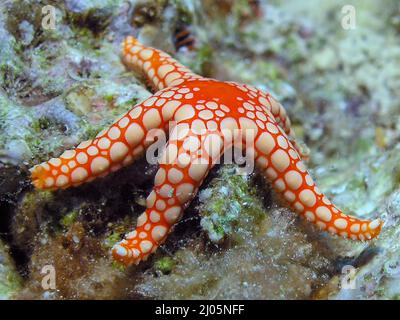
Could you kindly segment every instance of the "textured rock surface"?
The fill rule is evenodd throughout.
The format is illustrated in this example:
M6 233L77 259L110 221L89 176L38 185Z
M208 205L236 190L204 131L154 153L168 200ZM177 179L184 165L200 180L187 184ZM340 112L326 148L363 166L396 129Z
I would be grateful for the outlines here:
M155 296L165 299L257 299L261 297L267 299L306 299L314 289L326 281L334 271L334 267L330 262L336 258L335 253L327 248L325 244L314 241L314 230L307 226L288 210L265 204L271 202L269 192L253 179L235 174L235 167L225 166L207 189L200 193L200 211L203 216L200 223L208 238L215 244L210 244L199 235L183 248L177 251L173 258L174 266L165 274L159 273L157 278L151 272L145 275L143 283L137 286L138 291L145 296Z
M0 244L0 298L64 299L139 298L197 299L228 298L286 299L399 298L399 279L400 145L400 83L399 8L396 1L387 1L385 7L374 1L353 1L357 17L355 30L344 30L341 26L343 0L321 1L259 1L249 5L247 1L95 1L51 1L56 13L56 29L43 29L41 9L48 1L4 1L4 10L0 11L0 210L0 237L10 250ZM118 57L120 41L128 34L138 36L141 41L171 53L196 72L221 79L245 82L270 91L282 101L293 121L297 135L307 144L311 153L311 171L321 188L345 211L364 217L382 216L386 221L381 238L371 243L356 243L321 234L294 215L256 174L247 177L235 174L235 166L217 167L164 246L147 263L125 270L114 264L109 255L110 246L129 230L140 213L156 169L142 161L93 183L70 190L51 192L35 192L29 185L27 168L95 135L102 127L113 122L116 117L150 94L140 76L125 70ZM193 51L177 47L172 35L183 28L191 29L196 45ZM43 268L47 265L55 266L57 290L46 290L42 288ZM344 266L353 266L354 289L342 289ZM18 287L19 274L23 276L22 286Z

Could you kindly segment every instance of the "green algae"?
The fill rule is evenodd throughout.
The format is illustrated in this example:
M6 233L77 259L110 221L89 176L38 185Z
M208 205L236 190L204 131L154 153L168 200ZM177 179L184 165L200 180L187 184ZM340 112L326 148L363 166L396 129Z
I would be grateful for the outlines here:
M0 300L4 300L13 298L16 293L21 290L23 284L22 279L16 270L13 262L10 256L6 247L2 241L0 241Z
M79 215L79 210L72 210L71 212L62 217L62 218L60 221L61 225L65 228L67 228L71 226L72 224L76 222Z
M105 246L109 248L113 248L111 247L120 240L122 234L117 232L112 232L105 240Z
M208 44L202 44L196 51L196 55L188 59L190 57L184 56L182 58L182 63L185 63L190 69L199 74L206 75L212 73L212 68L213 68L212 64L214 52L213 48Z
M264 209L261 202L257 199L255 186L250 186L248 177L236 174L237 168L233 167L225 166L222 170L219 179L213 181L209 188L202 191L200 197L202 205L200 211L202 216L200 224L207 233L212 242L218 242L227 236L231 236L234 234L238 234L237 229L238 220L246 220L251 224L257 224L257 221L260 220L264 213Z
M154 266L155 270L161 272L162 274L166 274L170 273L176 264L176 262L170 257L163 257L155 261Z

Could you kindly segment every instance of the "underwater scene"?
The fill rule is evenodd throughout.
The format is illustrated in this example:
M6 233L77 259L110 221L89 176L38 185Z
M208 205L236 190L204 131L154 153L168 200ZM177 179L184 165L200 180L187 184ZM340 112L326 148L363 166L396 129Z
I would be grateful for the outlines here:
M396 0L334 0L324 1L270 0L0 0L0 300L381 300L400 300L400 3Z

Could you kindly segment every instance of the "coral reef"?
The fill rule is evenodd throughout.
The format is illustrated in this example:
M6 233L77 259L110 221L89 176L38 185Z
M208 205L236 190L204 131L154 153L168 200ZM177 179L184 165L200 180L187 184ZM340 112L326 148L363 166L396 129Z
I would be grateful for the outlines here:
M307 299L314 290L326 282L334 272L334 267L331 262L338 258L333 251L328 249L324 241L316 242L314 227L307 226L294 213L271 204L271 198L256 178L251 179L238 175L233 175L234 167L226 166L220 170L209 187L203 190L200 195L199 211L202 216L200 223L208 238L216 244L210 244L201 233L181 249L177 251L171 259L174 264L165 272L158 272L157 264L145 274L143 282L136 287L139 292L146 297L155 297L163 299L260 299ZM333 241L344 241L337 239Z
M0 14L0 226L0 298L69 299L131 298L208 299L214 298L327 299L398 299L399 232L400 82L399 11L397 1L387 1L385 7L375 1L353 1L357 16L356 30L346 30L341 27L341 8L347 1L262 1L255 7L244 1L84 1L5 1ZM359 212L363 218L379 215L386 221L381 237L370 244L347 241L320 234L282 206L281 201L257 175L248 177L232 175L232 166L216 168L207 180L198 198L188 209L182 221L156 255L137 268L124 269L112 263L108 253L111 246L134 222L143 209L144 199L149 191L156 168L142 161L133 168L127 168L108 177L78 188L48 193L38 193L29 186L27 168L90 138L137 102L142 101L150 95L144 82L137 74L126 71L118 56L122 39L131 33L143 42L166 51L199 74L251 84L276 95L288 111L298 137L304 140L310 150L312 175L338 206L349 212ZM174 33L181 24L189 25L196 40L196 50L175 50ZM45 265L55 266L57 290L43 289L41 271ZM56 29L43 29L41 7L52 4L56 13ZM355 288L342 288L343 266L354 266Z

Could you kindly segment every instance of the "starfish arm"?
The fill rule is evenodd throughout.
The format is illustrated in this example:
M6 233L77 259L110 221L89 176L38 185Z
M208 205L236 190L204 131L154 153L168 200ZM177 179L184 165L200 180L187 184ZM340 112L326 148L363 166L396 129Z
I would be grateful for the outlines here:
M291 125L290 119L284 107L274 98L269 94L265 96L269 103L271 108L271 112L275 119L277 123L283 130L296 150L300 155L303 160L309 160L309 149L306 150L297 142L295 133Z
M295 134L291 126L291 121L284 108L277 100L270 95L267 95L266 98L269 102L271 107L271 112L273 115L278 125L283 129L286 134L295 138Z
M282 105L273 97L269 94L262 91L252 86L247 85L243 85L243 87L247 88L252 95L252 98L257 98L261 104L265 106L270 112L269 116L272 115L276 122L283 130L286 134L296 150L301 156L303 160L309 160L309 150L304 150L304 148L297 142L295 133L291 125L290 119L286 111Z
M139 216L135 230L127 234L125 238L113 247L112 254L115 259L126 265L135 264L147 259L148 255L152 253L163 243L175 224L179 221L186 207L197 193L199 187L213 165L216 159L220 157L223 139L217 134L213 134L202 136L194 134L185 134L187 130L186 124L178 124L172 131L169 141L160 161L160 166L155 178L155 187L146 200L146 211Z
M288 136L295 138L295 134L291 127L291 121L284 108L275 98L273 98L271 94L262 91L253 86L244 84L238 85L243 88L247 91L247 94L250 99L257 99L263 106L267 108L270 113L267 112L268 117L272 115L277 123L284 131Z
M144 46L143 44L139 43L137 39L130 36L129 35L122 44L122 57L127 66L133 69L144 73L146 77L154 89L160 90L164 88L180 85L189 79L201 78L201 76L196 75L189 69L184 66L167 54L154 48Z
M113 123L110 127L102 131L92 140L85 141L79 144L75 149L65 151L60 157L51 159L36 166L31 169L31 178L35 187L39 189L49 189L66 188L72 186L76 186L92 180L97 177L101 177L131 163L142 154L154 138L152 129L156 129L165 130L167 122L170 118L174 109L181 104L177 100L165 99L158 97L152 97L137 105L124 115ZM161 100L163 104L157 107Z
M366 220L361 220L351 216L346 215L328 200L326 196L320 192L292 144L284 133L278 129L277 125L273 123L269 123L267 127L257 138L255 144L255 148L257 155L256 162L259 167L278 193L282 194L285 199L296 212L303 216L309 221L315 223L319 228L344 237L356 240L365 240L374 238L379 234L382 226L382 221L378 219L372 221Z

